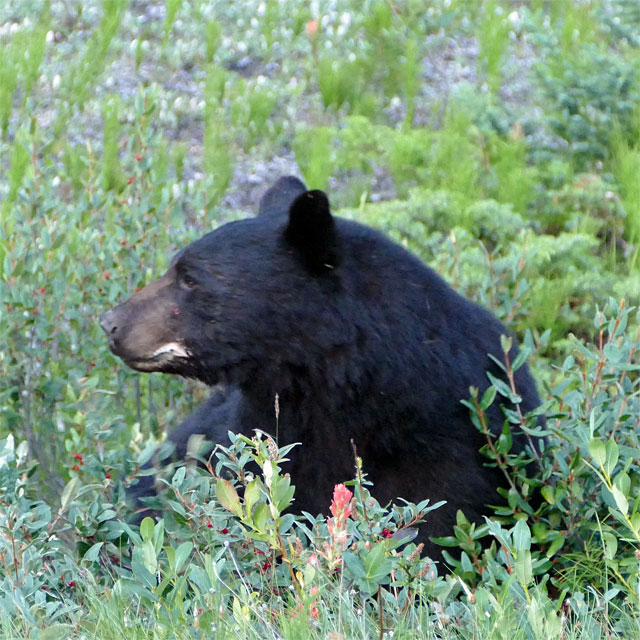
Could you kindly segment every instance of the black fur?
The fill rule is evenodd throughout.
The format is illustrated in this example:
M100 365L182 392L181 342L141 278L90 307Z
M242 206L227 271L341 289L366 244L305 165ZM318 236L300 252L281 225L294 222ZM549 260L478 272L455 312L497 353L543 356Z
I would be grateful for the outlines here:
M469 397L469 386L488 387L486 371L502 378L501 371L488 355L501 356L500 335L508 332L493 315L458 294L417 258L369 227L331 216L321 191L293 195L289 217L277 211L288 195L265 215L227 224L186 247L148 295L143 291L102 317L114 352L136 368L174 373L225 386L230 397L212 411L194 414L169 437L181 446L197 427L212 439L226 441L226 428L250 434L256 427L275 434L274 395L280 396L279 443L303 442L291 452L288 469L296 486L296 508L314 513L327 511L334 484L352 478L354 466L350 440L354 439L379 500L449 500L447 505L431 514L421 536L449 534L459 507L473 520L480 520L486 504L498 502L496 488L504 480L477 451L484 443L460 401ZM534 409L540 401L527 367L515 375L524 410ZM158 333L158 345L174 340L188 355L154 355L153 334ZM498 433L505 419L499 407L494 405L488 411L491 430ZM179 315L163 314L165 309L179 309ZM155 314L153 323L146 322L151 308ZM525 445L516 437L515 450Z
M299 196L307 191L306 186L297 178L293 176L286 176L278 179L265 193L262 197L259 204L259 215L274 215L287 214L292 202Z

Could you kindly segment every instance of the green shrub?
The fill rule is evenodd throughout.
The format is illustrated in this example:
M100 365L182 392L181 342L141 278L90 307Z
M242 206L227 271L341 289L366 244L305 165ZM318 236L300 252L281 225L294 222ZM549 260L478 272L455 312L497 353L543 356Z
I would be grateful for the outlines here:
M95 0L79 3L38 1L0 4L0 155L4 170L0 178L0 377L0 635L9 638L207 637L290 638L395 637L630 637L637 632L637 448L637 320L627 309L638 304L638 53L640 17L636 0L497 2L347 0L333 8L291 2L285 11L275 3L167 2L163 16L151 4ZM293 519L281 511L296 479L286 480L286 462L272 467L271 483L284 493L276 498L249 458L265 456L265 439L235 440L227 452L219 449L210 469L168 469L164 524L127 527L122 492L170 429L204 399L206 390L183 380L133 374L108 352L96 317L162 271L177 248L223 221L248 213L270 171L289 172L293 155L310 187L330 187L337 213L377 226L427 261L460 292L493 310L525 341L545 397L549 446L537 470L512 469L514 489L489 526L459 519L450 553L457 577L422 559L411 542L397 543L385 535L423 509L388 507L369 502L366 477L360 476L345 549L334 575L322 555L332 543L326 520ZM511 467L507 429L489 452L488 463ZM239 490L231 494L219 504L214 492L222 476ZM254 473L249 505L240 490L243 474ZM627 303L611 307L591 323L608 296ZM509 427L535 429L533 424L510 415ZM246 209L240 212L219 207L222 201ZM273 537L278 524L284 545Z

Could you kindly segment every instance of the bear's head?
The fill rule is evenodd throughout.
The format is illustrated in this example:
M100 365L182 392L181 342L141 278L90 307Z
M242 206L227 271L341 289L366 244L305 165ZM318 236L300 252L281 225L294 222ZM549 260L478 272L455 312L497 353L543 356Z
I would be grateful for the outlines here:
M183 249L173 259L166 273L120 305L102 314L100 322L108 337L111 350L131 367L140 371L173 373L196 378L210 384L231 382L241 384L257 370L276 369L285 361L288 367L305 367L345 339L347 331L335 328L340 315L330 306L340 298L341 241L325 194L321 191L305 191L295 178L282 183L287 189L268 192L261 204L261 213L269 214L226 224ZM286 201L288 208L278 213Z

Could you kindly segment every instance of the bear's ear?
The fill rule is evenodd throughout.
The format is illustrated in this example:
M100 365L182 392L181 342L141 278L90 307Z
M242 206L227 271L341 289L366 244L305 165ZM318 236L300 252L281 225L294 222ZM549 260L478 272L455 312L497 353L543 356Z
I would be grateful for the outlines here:
M339 241L335 226L335 222L330 212L328 199L324 192L317 190L312 190L299 195L292 203L289 212L289 221L285 233L285 240L295 248L306 266L314 273L321 273L336 268L340 262L339 247Z
M294 176L286 176L280 178L265 192L260 201L258 215L261 216L280 214L286 215L294 199L301 194L307 191L307 189L303 182Z

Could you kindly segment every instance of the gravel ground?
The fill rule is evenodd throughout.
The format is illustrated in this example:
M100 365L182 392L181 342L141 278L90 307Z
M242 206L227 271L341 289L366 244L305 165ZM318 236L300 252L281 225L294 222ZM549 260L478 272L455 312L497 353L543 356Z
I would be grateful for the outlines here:
M174 46L170 50L163 44L165 5L163 0L132 0L109 50L109 61L99 78L83 110L74 112L68 127L68 138L73 144L101 146L103 124L101 105L107 94L119 94L125 111L130 110L140 86L155 87L160 107L152 127L169 140L186 143L188 150L185 160L185 180L202 177L201 161L204 130L204 68L201 25L188 21L190 14L179 12L169 37ZM285 174L300 174L291 146L294 128L299 121L314 124L323 114L318 114L316 91L307 81L298 60L311 53L303 39L287 41L288 31L283 27L271 50L271 60L260 58L260 48L252 45L261 32L255 20L266 11L264 3L248 1L227 6L211 5L208 12L230 29L223 36L218 56L233 77L240 77L251 87L266 83L278 97L275 111L285 130L275 141L245 149L238 145L233 146L234 166L233 177L221 205L244 213L253 211L260 194L275 177ZM479 47L475 39L464 34L451 35L440 32L427 36L421 67L422 80L416 97L416 126L438 127L448 100L463 87L482 93L486 88L479 84L477 67ZM59 107L57 92L100 20L100 3L53 0L52 5L52 24L46 58L34 95L38 125L46 131L54 125ZM505 61L503 86L499 94L512 119L541 118L532 96L532 68L536 61L534 49L525 42L517 42L514 56ZM16 31L37 20L39 4L35 3L0 8L0 44L7 42ZM334 43L347 13L352 4L344 0L333 0L322 7L329 19L322 22L328 38L332 28L330 19L335 19ZM396 197L393 181L388 173L379 169L375 173L369 199L377 201ZM405 115L403 101L394 96L383 110L387 123L399 126ZM135 46L140 37L147 41L144 59L136 69ZM330 185L337 190L348 176L338 176ZM14 121L11 133L19 123Z

